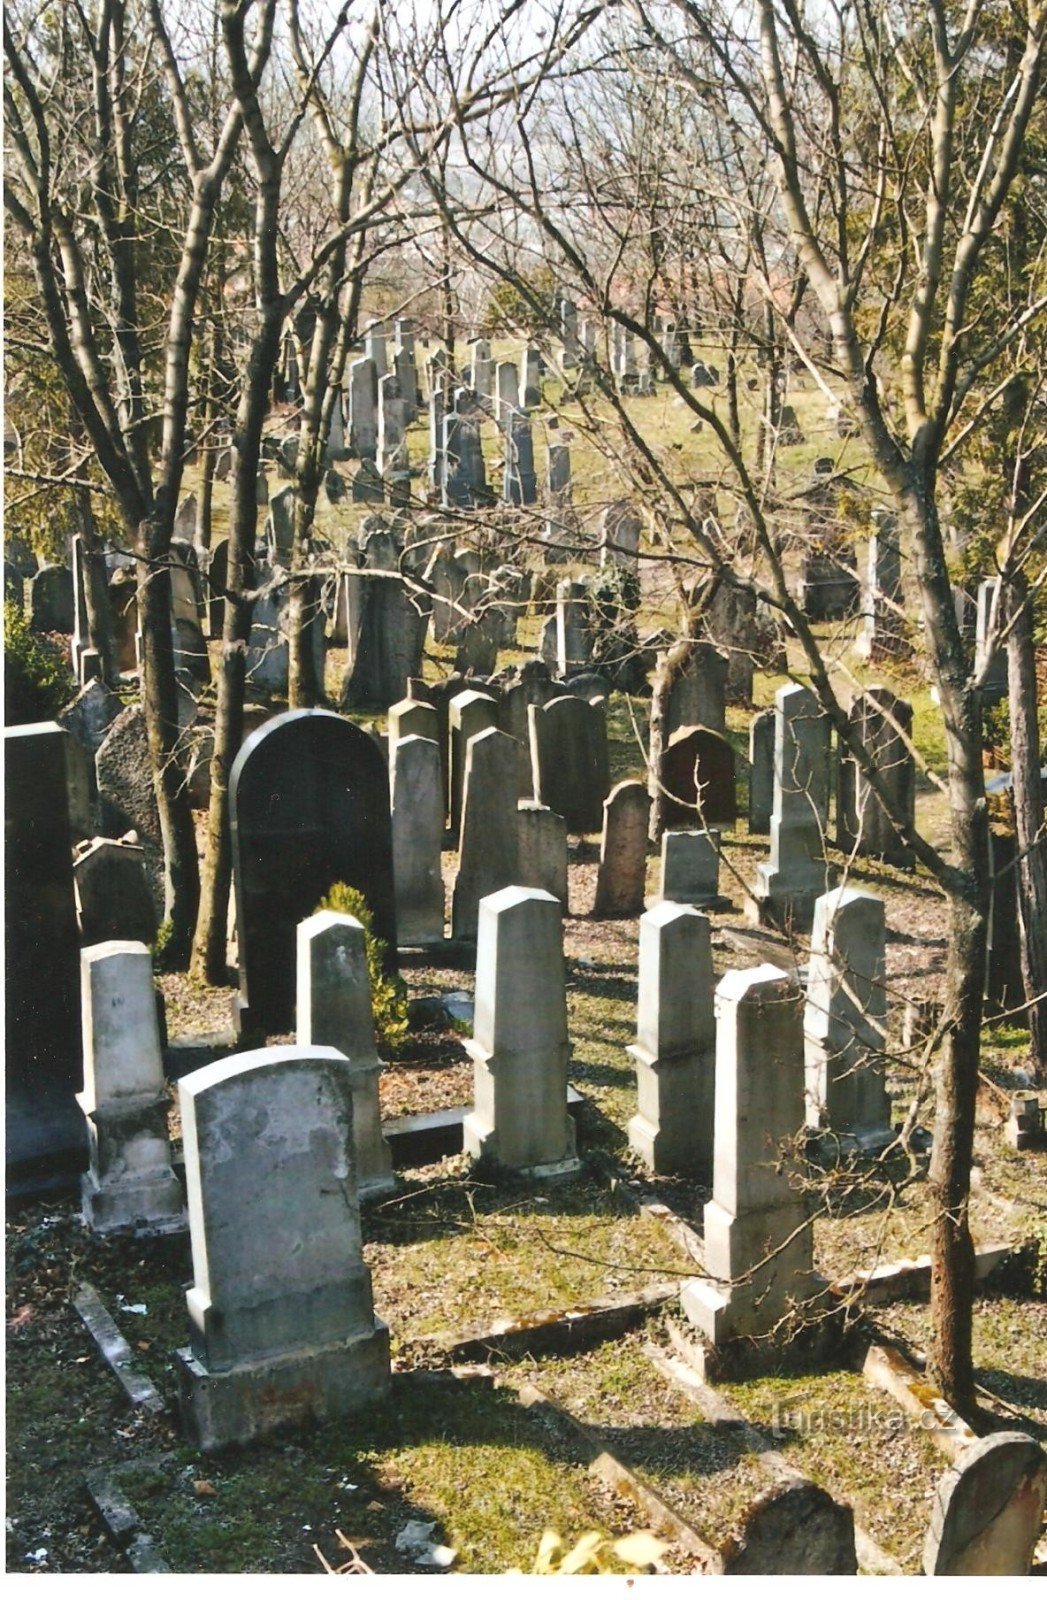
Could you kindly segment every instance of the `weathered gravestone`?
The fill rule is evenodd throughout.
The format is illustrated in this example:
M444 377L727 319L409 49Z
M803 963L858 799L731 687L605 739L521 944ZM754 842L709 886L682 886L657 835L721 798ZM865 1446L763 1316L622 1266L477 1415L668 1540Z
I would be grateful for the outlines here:
M644 910L650 801L645 785L637 780L627 780L618 784L604 800L604 818L593 916L615 918L639 916Z
M74 629L74 597L72 572L68 567L46 563L35 573L30 582L30 626L33 631L72 634Z
M345 1056L330 1047L282 1047L246 1053L187 1075L179 1084L195 1282L186 1295L192 1344L176 1353L183 1423L195 1444L208 1450L248 1441L286 1423L338 1417L381 1401L389 1385L389 1329L374 1315L370 1275L363 1259L353 1133L352 1091Z
M723 734L726 726L726 685L729 667L727 658L711 644L697 643L682 669L675 675L669 694L666 731L669 735L682 728L704 727Z
M698 830L676 831L667 830L663 835L660 880L660 894L664 901L701 908L720 908L723 904L719 892L720 836L717 830Z
M579 581L569 579L557 584L556 605L556 670L562 678L566 679L585 670L590 657L589 602L587 585Z
M517 824L517 871L513 880L518 886L543 889L559 901L565 914L568 910L568 854L567 831L564 819L536 801L528 800L518 803Z
M879 684L854 697L849 714L850 726L872 759L897 812L912 829L915 825L915 761L910 745L913 719L912 706ZM846 747L839 752L836 831L838 847L845 852L884 860L910 871L916 859L911 845L904 843L888 811Z
M810 928L816 898L832 885L834 873L824 858L829 782L829 727L812 692L800 686L785 686L775 696L774 799L771 823L771 860L758 866L751 913L760 923L803 930Z
M734 751L726 738L713 730L701 727L686 727L676 730L662 754L659 763L659 779L663 793L662 819L664 827L689 828L722 824L733 828L737 815Z
M498 712L499 726L517 741L518 793L520 800L533 797L533 775L530 751L528 709L531 705L542 706L563 693L563 687L552 679L548 668L543 661L534 660L523 663L504 689Z
M569 833L591 833L602 829L603 802L610 788L605 701L591 704L575 696L562 695L541 706L528 707L534 795L538 800L564 818Z
M79 942L75 908L66 781L66 746L71 736L54 722L19 725L5 730L5 974L6 1058L9 1085L24 1085L43 1102L53 1088L71 1106L69 1091L82 1084L80 1012Z
M724 1575L781 1575L785 1576L856 1575L858 1568L852 1507L834 1500L827 1491L807 1479L794 1479L777 1483L762 1493L747 1511L740 1534L731 1544L724 1565Z
M390 774L393 860L398 936L401 947L440 943L444 936L444 888L441 870L441 852L444 816L444 791L439 745L436 738L414 733L395 736L390 727ZM431 714L436 733L436 710L426 705L423 709Z
M495 1166L544 1174L576 1170L574 1126L567 1107L569 1045L567 1027L561 905L544 891L510 886L481 901L478 927L474 1035L466 1047L474 1063L474 1106L462 1125L465 1152Z
M380 749L367 733L336 713L290 710L269 720L243 743L230 775L231 828L240 983L236 1013L239 1029L249 1037L290 1031L293 1024L297 925L314 911L335 882L344 882L362 893L372 914L375 935L386 942L386 968L395 972L397 939L392 861L388 777Z
M151 956L144 942L112 940L84 949L81 960L84 1069L84 1090L76 1096L87 1123L89 1166L81 1187L83 1219L99 1235L125 1230L149 1235L180 1231L186 1226L182 1191L172 1169L167 1117L169 1098L165 1086Z
M93 945L113 940L136 941L148 945L155 941L158 925L157 914L146 873L144 851L141 846L126 839L94 838L74 858L73 868L81 938L84 945Z
M55 720L68 731L87 756L92 791L95 779L94 759L111 725L124 709L123 703L117 695L96 678L84 686L69 704L64 707Z
M163 844L144 717L141 705L128 706L113 722L95 756L95 766L103 830L108 836L119 837L132 829L143 846L146 872L158 917L163 917L165 905L165 874Z
M494 697L477 689L464 689L448 701L449 758L447 765L449 789L448 794L448 812L452 834L457 843L460 831L468 746L474 736L497 725L498 704Z
M1004 1432L982 1439L964 1451L938 1482L923 1557L924 1573L939 1576L1025 1576L1030 1572L1047 1502L1047 1457L1038 1443L1021 1432Z
M478 912L481 899L517 881L517 808L516 753L512 738L495 727L489 727L468 738L460 830L459 863L452 896L452 932L455 939L470 940L476 937Z
M386 1192L395 1186L390 1148L382 1133L379 1086L382 1064L377 1053L364 928L356 918L333 912L320 912L300 922L297 932L296 1036L299 1047L330 1046L346 1057L344 1073L351 1090L353 1138L358 1193L365 1195Z
M884 1056L887 1008L884 903L879 897L843 886L819 897L815 905L804 1023L808 1125L831 1129L834 1135L853 1135L864 1150L883 1149L891 1137L891 1107L886 1088Z
M705 1205L703 1263L709 1278L690 1281L680 1294L683 1313L713 1347L724 1370L729 1370L734 1357L743 1356L756 1366L777 1364L781 1351L776 1341L749 1342L776 1329L780 1320L824 1287L813 1273L813 1245L805 1200L793 1183L795 1161L786 1153L804 1118L804 1067L801 992L795 983L776 967L766 964L745 971L729 971L717 986L713 1198Z
M628 1048L637 1072L638 1111L628 1125L629 1143L653 1172L660 1174L689 1174L706 1183L712 1176L715 1055L714 984L708 918L690 907L665 902L640 917L639 971L636 1043Z
M749 735L749 769L748 825L750 834L769 832L773 806L775 714L774 709L768 708L756 714L750 724Z

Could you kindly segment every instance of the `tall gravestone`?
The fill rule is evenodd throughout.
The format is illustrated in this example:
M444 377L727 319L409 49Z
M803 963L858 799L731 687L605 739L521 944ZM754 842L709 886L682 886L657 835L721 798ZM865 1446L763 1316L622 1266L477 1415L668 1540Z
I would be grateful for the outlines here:
M752 912L760 923L809 930L816 898L832 885L833 870L824 859L828 807L829 769L829 728L812 692L800 686L785 686L775 696L774 802L772 815L770 862L758 865Z
M984 674L982 692L984 704L991 705L1008 694L1008 670L1006 649L991 648L994 609L998 610L997 601L1000 579L994 578L978 583L976 599L975 644L974 668L977 675Z
M907 656L911 652L907 639L902 587L902 565L897 518L882 511L876 517L874 529L869 539L867 576L863 600L863 625L855 643L856 650L874 662Z
M567 1108L569 1045L567 1027L561 905L546 892L510 886L481 901L478 927L474 1035L466 1046L474 1065L474 1105L463 1124L464 1150L476 1159L500 1167L542 1174L576 1169L574 1126Z
M517 741L518 793L520 799L533 798L533 776L530 751L530 738L528 712L531 705L542 706L562 692L562 686L555 683L543 661L532 660L524 663L505 689L500 703L498 717L499 725Z
M363 1257L353 1133L353 1103L345 1056L328 1046L284 1046L241 1054L187 1075L179 1084L188 1194L194 1282L187 1294L191 1344L176 1353L183 1423L194 1442L205 1450L246 1442L284 1424L338 1417L373 1405L387 1394L390 1370L388 1329L374 1314L370 1274Z
M333 912L320 912L300 922L297 932L297 963L296 1034L299 1047L329 1046L346 1057L344 1072L351 1091L353 1140L358 1192L363 1196L386 1192L395 1186L389 1145L382 1132L379 1087L382 1064L377 1052L364 927L356 918Z
M436 738L436 709L423 707L433 715L433 736L413 732L389 736L393 863L398 934L401 947L440 943L444 936L444 888L441 870L441 855L444 815L444 791L439 745Z
M163 917L165 905L164 860L163 843L143 711L140 705L135 704L126 708L111 724L95 756L95 766L103 829L109 836L118 837L131 830L136 832L145 854L145 866L158 916Z
M366 357L350 364L348 374L349 448L352 456L360 460L375 460L377 453L377 423L378 375L374 361Z
M639 984L636 1043L628 1048L637 1072L638 1110L628 1126L629 1143L654 1173L687 1174L707 1183L712 1176L715 1055L714 985L708 917L687 906L663 903L640 917Z
M923 1557L925 1575L952 1577L1025 1576L1032 1570L1047 1503L1047 1458L1041 1445L1025 1433L1009 1431L989 1436L966 1448L940 1479L935 1492Z
M107 941L84 949L81 958L84 1088L77 1098L86 1122L90 1163L81 1185L83 1220L99 1235L128 1230L141 1235L181 1231L185 1225L183 1195L172 1168L167 1118L169 1099L165 1086L151 954L144 944L132 941Z
M804 1123L804 1070L801 993L795 983L776 967L767 964L746 970L728 972L715 990L716 1042L713 1197L705 1206L703 1263L708 1277L688 1282L680 1295L683 1313L717 1351L725 1370L741 1345L754 1363L773 1365L781 1353L774 1342L747 1343L773 1331L784 1317L813 1297L822 1286L813 1273L813 1245L804 1198L794 1186L794 1164L786 1149Z
M535 800L518 802L517 821L517 871L513 881L519 886L543 889L559 901L566 915L568 908L568 846L565 820Z
M559 676L566 679L585 670L588 664L590 653L589 610L588 591L584 583L569 579L557 584L556 611L557 668Z
M397 944L388 779L382 753L372 737L345 718L327 711L291 711L270 719L245 741L233 765L230 780L231 829L240 983L235 1019L243 1035L253 1037L290 1031L294 1022L296 929L337 881L361 891L372 913L375 934L386 943L387 969L395 971Z
M476 937L480 900L516 881L518 853L516 755L512 737L490 726L468 739L462 803L459 849L459 863L452 898L452 931L454 939L469 940Z
M854 697L849 715L850 726L872 759L897 812L912 830L915 825L915 762L910 745L913 719L912 706L879 684ZM849 751L841 747L838 774L836 843L843 852L884 860L910 871L915 861L912 845L906 844L891 820L891 815Z
M670 735L683 727L704 727L724 735L726 725L726 686L729 667L727 658L711 644L698 642L684 668L675 677L670 690L666 731Z
M853 1135L863 1149L880 1149L891 1139L891 1107L886 1088L884 1059L887 1009L884 902L876 896L844 886L819 897L815 906L804 1022L805 1042L807 1117L809 1126L830 1129L834 1135Z
M528 712L535 798L565 819L569 833L592 833L602 829L603 803L610 789L605 702L590 703L576 696L562 695L541 706L531 706Z
M462 690L450 700L448 708L449 740L448 782L448 812L452 834L457 842L460 830L467 758L469 743L474 736L497 725L498 704L494 697L478 690Z
M593 913L594 917L617 918L640 916L644 909L650 800L645 784L637 780L626 780L614 787L604 802L604 819Z
M748 825L750 834L769 833L773 807L775 711L768 708L754 715L749 730L749 776Z

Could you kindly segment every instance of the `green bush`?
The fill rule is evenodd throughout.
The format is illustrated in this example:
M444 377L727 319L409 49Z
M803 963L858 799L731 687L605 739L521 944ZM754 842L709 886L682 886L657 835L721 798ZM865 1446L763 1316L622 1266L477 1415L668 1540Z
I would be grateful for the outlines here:
M13 601L4 601L5 721L9 726L53 719L75 692L75 682L61 650L49 641L33 633L22 610Z
M362 893L343 882L336 882L316 907L316 911L329 911L353 917L362 924L365 934L365 948L371 992L372 1011L378 1045L390 1050L402 1042L408 1030L408 998L406 986L400 977L389 978L383 969L387 944L373 932L373 916Z

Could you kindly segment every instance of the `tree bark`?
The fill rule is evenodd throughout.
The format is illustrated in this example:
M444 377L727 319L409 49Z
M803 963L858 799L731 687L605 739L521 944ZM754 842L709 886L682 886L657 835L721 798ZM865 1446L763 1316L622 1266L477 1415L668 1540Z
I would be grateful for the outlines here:
M1020 572L1009 581L1002 596L1004 621L1011 626L1007 641L1013 792L1018 861L1018 894L1022 972L1028 1010L1031 1064L1038 1082L1047 1081L1047 849L1044 832L1044 796L1037 711L1037 682L1032 610L1027 580Z

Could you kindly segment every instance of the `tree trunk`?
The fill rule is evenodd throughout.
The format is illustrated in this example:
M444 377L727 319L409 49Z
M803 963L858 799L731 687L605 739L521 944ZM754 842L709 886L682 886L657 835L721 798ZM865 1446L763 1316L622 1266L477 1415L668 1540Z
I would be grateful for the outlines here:
M179 733L177 698L172 637L170 572L166 559L149 549L151 525L144 523L137 538L138 610L142 641L141 692L165 861L165 919L172 925L167 951L173 964L183 965L188 955L199 895L199 871L194 826L185 776L175 754Z
M1002 597L1004 620L1010 624L1007 646L1011 739L1011 761L1018 861L1018 894L1022 972L1028 1009L1031 1064L1038 1082L1047 1081L1047 846L1044 841L1044 800L1037 716L1037 686L1032 607L1025 575L1019 573L1009 582Z

